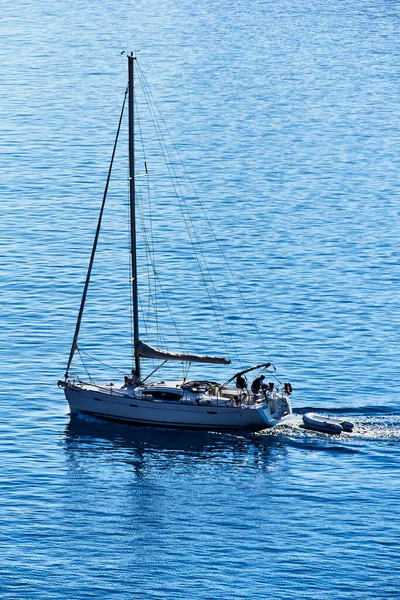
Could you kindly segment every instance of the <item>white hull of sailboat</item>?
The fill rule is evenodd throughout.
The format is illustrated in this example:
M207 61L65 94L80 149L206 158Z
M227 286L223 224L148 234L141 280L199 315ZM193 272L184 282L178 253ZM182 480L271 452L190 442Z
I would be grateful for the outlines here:
M97 386L64 384L65 395L72 413L81 412L104 418L122 421L140 425L188 428L213 429L250 429L257 430L267 428L288 421L291 417L291 410L285 415L277 415L271 414L269 404L234 406L196 405L171 402L143 400L134 396L117 392L111 392Z

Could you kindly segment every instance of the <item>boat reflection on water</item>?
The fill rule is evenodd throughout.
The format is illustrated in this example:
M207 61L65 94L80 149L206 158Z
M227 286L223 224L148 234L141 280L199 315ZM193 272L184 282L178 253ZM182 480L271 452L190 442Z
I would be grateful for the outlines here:
M149 471L188 468L203 468L204 462L210 471L217 469L223 464L227 466L237 466L255 469L268 470L286 456L287 449L282 435L276 434L249 433L245 431L241 433L213 432L201 430L179 430L163 428L142 428L79 414L70 416L70 420L65 430L65 449L69 459L80 468L90 467L91 460L101 462L104 458L130 464L138 477L145 476Z

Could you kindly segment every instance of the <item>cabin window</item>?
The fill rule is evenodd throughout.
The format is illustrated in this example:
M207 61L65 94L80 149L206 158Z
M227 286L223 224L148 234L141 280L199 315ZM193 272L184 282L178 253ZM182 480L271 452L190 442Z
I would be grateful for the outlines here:
M153 390L147 390L145 392L146 396L150 395L153 399L158 400L164 400L179 401L182 397L182 393L169 391Z

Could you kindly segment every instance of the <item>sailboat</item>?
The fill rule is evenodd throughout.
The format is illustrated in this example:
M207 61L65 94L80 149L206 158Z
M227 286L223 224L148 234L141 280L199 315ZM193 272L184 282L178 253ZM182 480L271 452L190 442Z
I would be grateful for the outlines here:
M140 425L217 430L247 429L258 430L275 426L288 421L292 416L290 397L292 390L290 383L282 383L277 379L275 367L267 361L238 370L227 381L220 382L205 378L189 380L185 377L166 381L154 379L154 375L166 362L175 361L186 364L197 363L207 365L227 365L231 362L229 358L205 354L175 352L155 347L142 340L140 326L138 275L136 216L135 135L135 72L137 57L130 53L128 57L128 82L98 222L75 330L64 379L58 380L58 386L63 389L72 413L86 413L97 417ZM132 356L134 367L121 383L98 384L93 381L70 375L71 364L75 355L79 351L78 340L104 209L105 201L126 99L128 98L129 172L130 236L133 335ZM143 371L146 360L158 361L158 367L148 374ZM246 375L253 372L259 375L248 390ZM276 381L266 383L264 372Z

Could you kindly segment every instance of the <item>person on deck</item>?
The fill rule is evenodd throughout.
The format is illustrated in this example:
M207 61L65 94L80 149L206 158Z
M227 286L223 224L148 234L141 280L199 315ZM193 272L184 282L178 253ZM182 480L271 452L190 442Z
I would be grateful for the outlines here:
M134 369L132 369L131 372L131 376L125 376L124 379L125 383L124 387L133 386L131 387L136 387L137 383L137 378L136 373Z
M131 378L130 385L135 388L138 382L137 377L135 369L132 369L131 372Z
M254 396L256 396L260 391L261 386L265 377L264 375L261 375L255 379L254 380L252 383L251 388L251 390Z
M243 391L247 391L247 383L246 378L241 375L238 375L236 378L236 387L241 390Z

